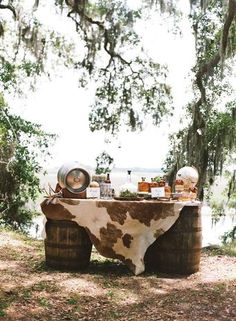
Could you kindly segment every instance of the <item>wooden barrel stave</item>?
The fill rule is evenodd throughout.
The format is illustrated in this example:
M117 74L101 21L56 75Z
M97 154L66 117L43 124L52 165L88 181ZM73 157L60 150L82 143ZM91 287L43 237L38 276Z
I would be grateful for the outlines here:
M86 268L89 264L91 254L92 244L87 234L86 230L75 222L64 220L59 221L53 220L47 220L46 225L46 238L44 242L45 246L45 250L46 264L51 267L60 269L77 270L81 270Z
M191 274L197 272L199 269L201 252L202 242L202 234L200 208L197 206L185 206L182 210L178 219L172 227L165 233L161 236L150 246L146 252L144 260L145 262L146 270L168 273L185 274Z

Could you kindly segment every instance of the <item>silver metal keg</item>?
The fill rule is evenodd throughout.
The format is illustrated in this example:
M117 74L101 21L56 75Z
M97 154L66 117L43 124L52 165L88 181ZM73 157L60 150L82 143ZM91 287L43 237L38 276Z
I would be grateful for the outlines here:
M75 194L83 191L89 186L90 182L90 176L88 172L83 168L80 167L78 163L74 162L70 162L72 163L66 163L62 165L58 171L57 176L58 182L61 187L61 188L65 188L69 191Z

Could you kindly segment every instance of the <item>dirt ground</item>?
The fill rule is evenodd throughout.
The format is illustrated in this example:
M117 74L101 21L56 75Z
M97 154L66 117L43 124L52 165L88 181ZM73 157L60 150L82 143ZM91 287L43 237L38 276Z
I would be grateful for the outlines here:
M83 272L63 272L45 267L44 246L43 241L37 241L20 236L10 232L2 231L0 235L0 320L9 321L30 321L93 320L104 321L109 320L132 321L173 320L189 321L200 320L205 321L226 320L231 321L236 320L236 258L209 251L202 253L200 271L189 276L178 276L156 273L145 273L136 277L120 262L100 257L94 249L89 268Z

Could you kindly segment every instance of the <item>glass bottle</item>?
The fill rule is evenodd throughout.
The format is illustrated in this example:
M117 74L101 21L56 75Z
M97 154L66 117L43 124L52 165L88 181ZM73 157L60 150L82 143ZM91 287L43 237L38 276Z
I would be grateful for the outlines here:
M192 200L196 200L197 199L197 195L198 191L197 187L191 187L190 190L190 197Z
M158 187L158 183L156 182L154 178L151 178L151 182L149 184L150 189L154 187Z
M127 180L130 184L131 182L131 170L127 170Z
M127 180L125 184L121 185L119 189L120 189L120 192L123 192L128 191L132 193L137 193L137 186L132 183L131 176L131 170L128 170L127 173Z
M140 182L138 182L138 191L141 192L149 192L149 184L150 183L146 182L146 178L144 177L142 177Z
M110 175L108 172L107 175L106 179L104 183L105 183L106 197L107 199L111 199L112 197L112 188L111 184Z
M176 179L175 182L175 191L176 193L180 193L184 191L184 184L183 180L179 179Z
M165 197L167 198L171 198L171 188L166 180L165 184L164 189L165 187Z
M161 179L156 183L158 183L158 187L165 187L165 180L163 178L159 178Z
M110 175L108 172L105 180L106 185L107 184L111 184Z
M100 185L101 193L101 198L106 199L111 199L112 197L112 188L111 184L110 175L111 174L107 173L106 178Z

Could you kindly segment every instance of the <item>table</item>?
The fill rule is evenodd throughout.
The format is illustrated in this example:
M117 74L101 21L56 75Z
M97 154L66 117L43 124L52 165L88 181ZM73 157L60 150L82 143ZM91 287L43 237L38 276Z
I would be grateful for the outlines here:
M200 206L200 202L185 202L148 200L136 201L103 200L101 199L77 199L55 198L47 198L41 204L41 208L47 219L54 220L65 220L72 221L85 228L91 241L101 255L106 257L118 259L125 263L136 276L145 270L144 257L146 250L156 239L167 231L177 220L183 207L190 206Z

